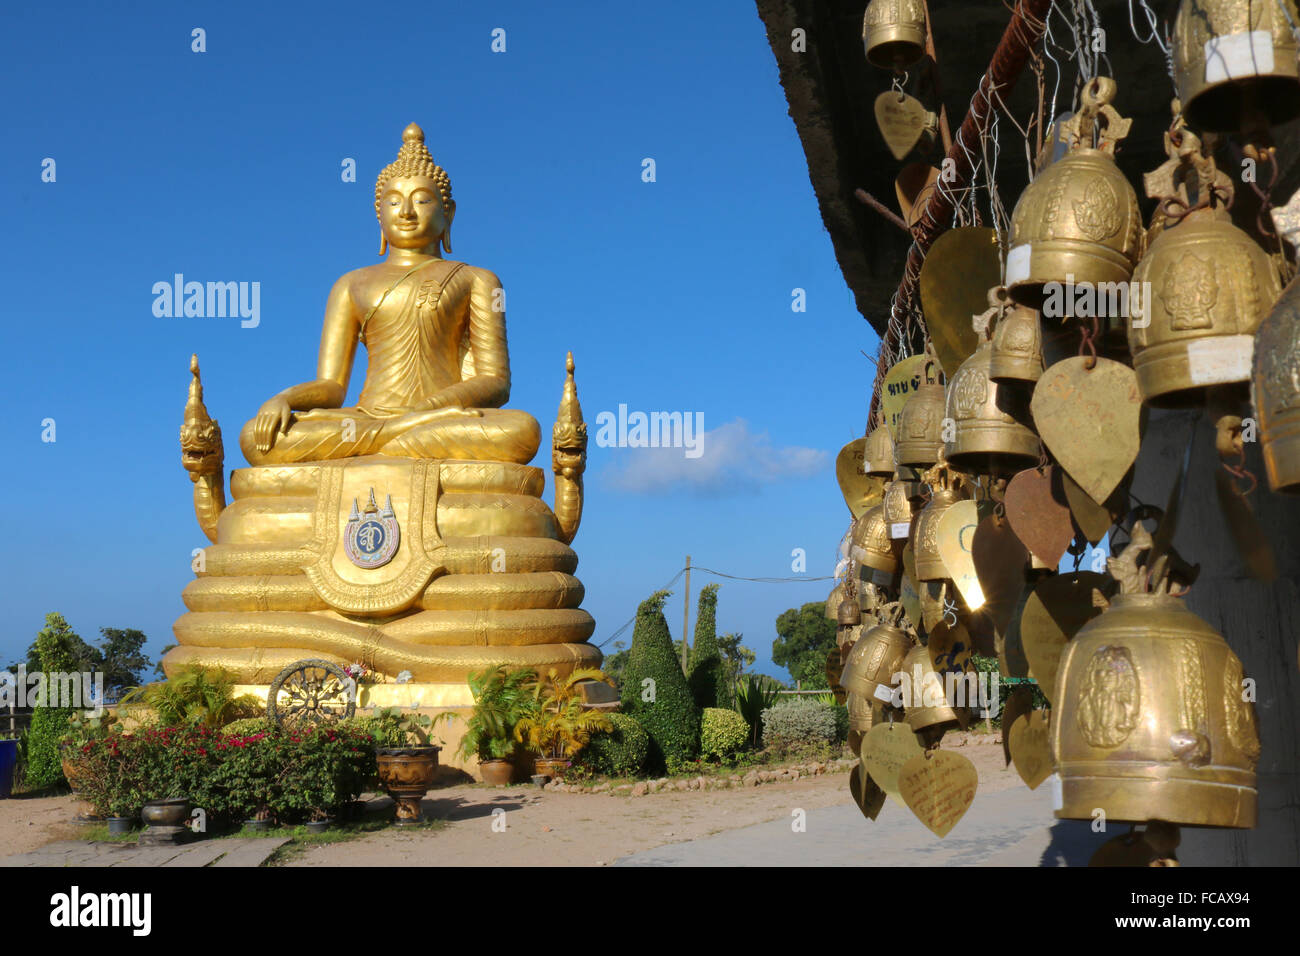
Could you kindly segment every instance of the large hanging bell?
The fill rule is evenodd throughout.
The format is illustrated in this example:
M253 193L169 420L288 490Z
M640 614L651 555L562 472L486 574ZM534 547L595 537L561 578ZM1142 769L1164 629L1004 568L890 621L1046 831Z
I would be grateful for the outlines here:
M1035 465L1041 456L1038 436L1021 422L1029 418L1021 395L992 381L990 371L994 346L987 338L960 367L948 385L946 411L954 426L953 440L945 444L945 459L956 469L973 474L1008 476Z
M1254 352L1252 382L1252 397L1258 421L1258 435L1270 487L1275 491L1290 494L1300 494L1300 280L1292 280L1257 331Z
M850 542L850 555L858 563L872 569L891 575L898 571L901 546L891 538L889 526L884 517L884 505L878 505L868 510L855 522Z
M1260 746L1253 704L1246 700L1242 664L1221 636L1178 598L1158 589L1146 594L1136 590L1147 577L1144 568L1120 578L1122 590L1105 612L1085 625L1066 646L1057 674L1056 704L1050 730L1051 751L1063 784L1058 818L1092 819L1099 807L1111 821L1161 820L1176 824L1250 828L1256 823L1256 769Z
M1080 284L1127 283L1141 252L1143 225L1136 193L1113 159L1115 144L1126 135L1131 121L1120 117L1110 104L1116 89L1113 79L1097 77L1083 90L1080 113L1061 126L1072 145L1070 152L1041 171L1020 196L1012 216L1012 238L1006 266L1006 283L1014 300L1043 311L1044 324L1061 320L1065 315L1048 315L1047 306L1062 301L1060 291ZM1095 148L1092 137L1100 124L1105 126Z
M1254 126L1281 124L1300 115L1300 73L1297 66L1297 44L1291 25L1300 23L1294 0L1182 0L1174 25L1173 60L1176 87L1189 124L1203 131L1231 132Z
M895 677L901 670L906 656L913 646L913 639L892 620L883 620L866 630L854 645L841 673L840 684L845 690L866 700L892 698L892 694L885 693L895 685ZM899 611L897 603L885 607L886 617L895 617ZM878 689L882 696L877 698Z
M928 468L937 462L943 451L942 426L945 402L945 389L937 380L937 363L927 362L922 383L904 405L898 424L898 437L894 447L896 462L901 465Z
M894 443L892 434L886 425L882 424L871 431L866 440L864 469L867 475L874 477L892 477L896 467L894 459Z
M1190 210L1175 224L1166 224L1147 251L1133 275L1134 286L1145 291L1140 314L1135 310L1129 324L1128 339L1142 399L1151 406L1173 408L1201 405L1207 389L1248 382L1255 345L1254 332L1282 291L1277 272L1267 253L1246 233L1232 225L1227 209L1217 202ZM1206 189L1215 178L1212 159L1199 160Z
M927 743L935 743L948 729L965 728L969 722L969 710L965 707L955 707L949 697L944 679L934 667L930 654L926 647L918 645L910 650L902 663L901 671L904 676L902 683L904 718L913 731L919 733Z
M863 24L863 41L867 60L877 67L901 72L913 65L924 55L926 36L926 14L923 0L871 0L866 9Z

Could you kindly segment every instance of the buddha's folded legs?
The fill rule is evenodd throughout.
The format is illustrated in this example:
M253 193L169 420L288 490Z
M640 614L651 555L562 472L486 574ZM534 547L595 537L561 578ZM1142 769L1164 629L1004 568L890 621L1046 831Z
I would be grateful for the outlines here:
M287 433L277 435L270 451L259 451L253 433L254 421L249 421L240 432L240 446L251 465L267 465L346 458L374 454L416 458L503 461L526 465L535 455L540 443L540 426L529 413L512 409L475 409L462 412L449 410L420 411L392 417L377 417L357 408L315 410L297 414Z

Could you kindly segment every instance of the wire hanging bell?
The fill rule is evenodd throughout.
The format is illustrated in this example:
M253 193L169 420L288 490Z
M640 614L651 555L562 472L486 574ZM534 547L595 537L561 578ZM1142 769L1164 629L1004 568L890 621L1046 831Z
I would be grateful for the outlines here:
M990 314L1000 309L1005 290L999 287L990 291L991 310L975 320L981 341L974 354L961 365L946 388L946 416L953 424L953 439L945 444L944 459L955 468L968 473L1009 476L1036 464L1041 456L1038 436L1021 422L1029 418L1028 409L1017 407L1024 403L1024 396L991 380L993 344L988 337L988 322Z
M1189 123L1201 131L1232 132L1258 125L1276 126L1300 115L1300 71L1297 64L1298 48L1292 25L1300 23L1294 0L1183 0L1176 15L1173 33L1173 61L1176 87Z
M932 360L925 364L922 383L904 405L898 424L898 437L894 446L896 462L900 465L929 468L939 460L943 449L942 420L944 416L945 392L943 385L938 383L938 364Z
M1142 399L1150 406L1172 408L1202 405L1207 389L1242 383L1249 381L1256 329L1281 292L1280 280L1270 256L1246 233L1232 224L1226 206L1232 199L1231 181L1218 174L1212 157L1202 155L1198 139L1185 129L1178 132L1179 146L1167 135L1166 144L1171 160L1147 177L1147 194L1162 201L1162 208L1186 206L1186 211L1160 230L1133 274L1133 286L1144 301L1131 311L1128 339Z
M863 25L863 39L866 58L872 65L882 68L902 72L920 60L925 52L926 30L926 13L923 0L871 0L865 11Z
M880 424L867 437L864 457L866 474L873 477L892 477L895 469L893 436L886 425Z
M1157 571L1154 589L1146 591L1151 574L1137 560L1138 552L1151 547L1151 535L1138 525L1128 548L1107 563L1122 587L1105 612L1085 625L1066 646L1057 674L1057 708L1050 725L1051 751L1063 785L1058 818L1092 819L1097 807L1104 810L1108 820L1131 822L1159 820L1177 824L1244 828L1256 825L1256 769L1260 748L1253 704L1245 699L1243 667L1221 635L1168 591L1168 581Z
M965 728L969 722L969 710L964 707L954 707L948 696L944 679L935 668L927 647L918 645L911 649L902 663L901 671L904 676L903 704L905 721L913 731L921 735L926 744L934 744L948 729Z
M892 699L892 692L886 693L895 683L895 675L900 672L904 660L914 643L912 637L898 626L902 611L898 603L894 602L881 609L883 619L865 631L854 645L841 673L840 684L845 690L865 700ZM876 697L878 690L882 696Z
M916 576L919 581L936 581L952 577L942 558L938 542L938 526L945 512L954 504L965 497L961 479L948 468L947 462L942 459L925 474L932 490L931 498L917 516L913 526L913 541Z
M1081 110L1061 127L1072 145L1068 154L1042 169L1021 195L1013 211L1011 246L1006 263L1006 285L1015 301L1043 311L1044 322L1066 317L1048 313L1060 299L1053 294L1080 284L1126 283L1141 254L1143 226L1136 193L1113 159L1116 143L1126 135L1132 121L1121 117L1111 104L1117 89L1113 80L1097 76L1083 89Z
M855 523L850 543L850 556L860 564L889 575L896 573L899 566L899 553L901 549L891 537L889 526L884 517L884 505L878 505L865 512Z
M1033 385L1039 379L1044 369L1040 316L1036 310L1013 302L1004 309L994 325L989 370L989 378L1001 386Z

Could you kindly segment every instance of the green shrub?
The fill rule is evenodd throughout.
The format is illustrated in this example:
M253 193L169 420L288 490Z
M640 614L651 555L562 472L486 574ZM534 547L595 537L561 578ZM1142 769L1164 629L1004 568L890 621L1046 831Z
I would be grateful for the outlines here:
M224 725L221 729L221 733L230 736L249 736L260 733L265 734L275 732L276 726L273 721L265 717L250 717L234 720Z
M782 754L797 750L823 747L837 740L836 718L833 704L829 705L818 701L806 701L796 698L780 700L762 713L763 743Z
M111 735L76 748L71 757L77 764L84 795L102 815L135 816L147 801L187 796L195 807L203 809L211 823L238 823L253 815L288 822L321 816L358 797L376 771L372 738L354 728L321 728L300 734L277 731L244 735L218 733L203 727L147 729L138 733Z
M748 723L740 714L733 710L717 708L707 708L702 711L701 724L701 752L704 757L719 760L727 759L742 749L748 741L750 736Z
M718 584L709 584L702 589L699 598L694 644L691 650L688 680L696 706L702 709L727 706L729 698L728 690L725 684L724 666L716 634L716 612Z
M613 731L595 733L576 758L578 764L593 773L616 777L635 776L645 767L651 746L650 736L635 718L627 714L615 712L607 715L613 725Z
M696 757L699 744L699 713L676 655L662 608L668 592L662 591L650 596L639 606L622 691L622 708L639 721L651 739L650 766L657 769Z
M842 743L847 741L850 725L849 713L846 705L833 702L832 705L835 722L835 743Z

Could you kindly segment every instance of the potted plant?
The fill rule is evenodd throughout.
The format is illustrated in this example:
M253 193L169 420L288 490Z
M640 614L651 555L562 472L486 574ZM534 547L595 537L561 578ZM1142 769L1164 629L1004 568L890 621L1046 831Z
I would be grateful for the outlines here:
M400 826L414 825L422 821L421 801L432 785L438 766L438 754L442 748L429 742L429 735L436 724L449 717L451 712L440 713L434 718L414 713L404 714L400 707L376 708L371 732L376 742L376 760L380 783L395 803L395 823Z
M458 750L460 757L479 760L479 771L484 783L495 786L510 784L515 769L511 758L516 746L514 732L517 721L529 711L537 675L530 669L508 670L502 665L492 670L469 674L467 678L475 703Z
M579 684L587 679L613 684L598 668L578 668L561 679L552 668L545 682L538 681L533 684L533 695L530 709L516 722L515 737L537 755L536 772L554 777L569 767L573 756L587 743L593 731L612 730L612 723L604 713L584 706Z
M0 734L0 799L5 799L11 796L17 762L19 741L13 734Z

